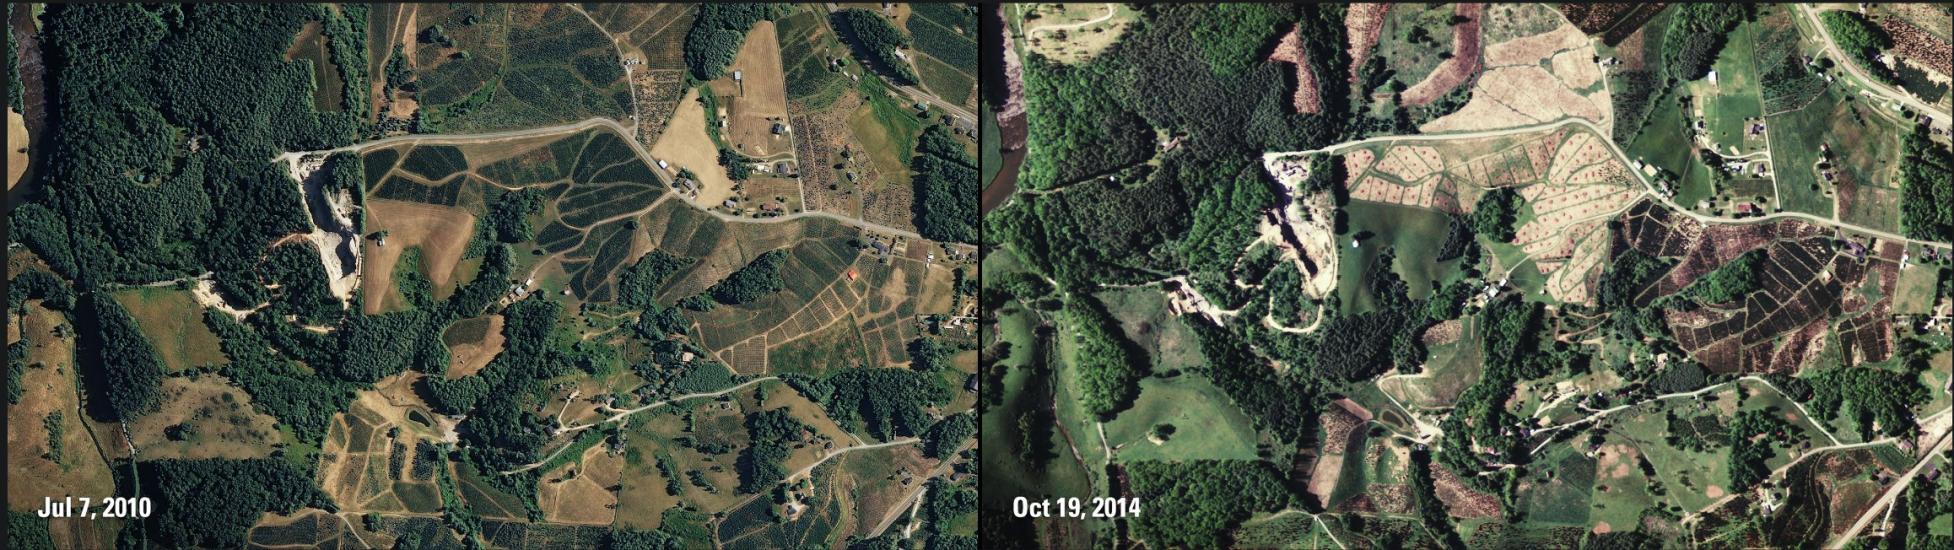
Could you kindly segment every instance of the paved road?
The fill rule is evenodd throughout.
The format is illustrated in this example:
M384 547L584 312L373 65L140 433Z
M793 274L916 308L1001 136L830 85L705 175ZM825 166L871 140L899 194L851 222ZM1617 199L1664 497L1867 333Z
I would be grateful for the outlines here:
M1830 548L1839 548L1858 536L1872 521L1877 512L1891 505L1896 505L1896 501L1913 479L1949 445L1949 428L1943 427L1938 435L1933 438L1934 443L1925 447L1927 450L1913 468L1899 478L1872 506L1868 507L1854 524L1826 547Z
M510 141L577 132L600 127L606 128L618 133L645 162L655 164L655 159L635 139L631 139L628 129L612 119L597 117L575 122L534 128L472 134L418 134L397 136L325 150L314 151L288 152L276 158L281 162L287 162L290 157L307 155L362 151L368 149L403 144L476 144L489 142ZM826 218L884 233L899 235L910 239L927 240L915 232L843 215L820 211L807 211L766 218L755 218L728 214L712 210L691 198L674 193L679 199L696 208L721 220L745 223L781 223L806 218ZM957 243L940 243L947 247L959 249L974 249L973 245ZM669 189L670 184L665 175L654 170L661 183Z
M1862 86L1874 90L1886 98L1904 103L1916 110L1929 113L1939 119L1935 122L1945 125L1949 122L1949 111L1928 104L1911 95L1890 87L1880 81L1870 77L1860 69L1856 58L1844 55L1827 29L1818 16L1818 10L1807 4L1798 4L1797 8L1803 19L1817 31L1827 54L1837 60L1837 65L1842 67L1859 81Z
M1576 125L1595 132L1623 164L1628 165L1629 160L1624 151L1596 126L1587 120L1575 118L1566 118L1556 121L1525 126L1492 130L1400 136L1382 136L1342 143L1305 151L1264 153L1265 161L1285 157L1334 152L1375 143L1417 141L1445 141L1497 137L1550 130L1569 125ZM1954 248L1954 244L1912 239L1900 235L1801 212L1779 212L1757 217L1733 218L1704 215L1683 207L1658 193L1645 174L1635 170L1629 170L1644 187L1645 194L1656 199L1677 212L1706 223L1757 223L1781 219L1794 218L1829 225L1893 240L1942 248Z

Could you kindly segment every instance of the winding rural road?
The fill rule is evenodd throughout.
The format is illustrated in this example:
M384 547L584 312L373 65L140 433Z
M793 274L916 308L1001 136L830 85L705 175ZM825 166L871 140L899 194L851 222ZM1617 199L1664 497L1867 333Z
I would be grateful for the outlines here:
M1444 141L1498 137L1551 130L1570 125L1577 125L1595 133L1623 165L1631 165L1626 153L1595 125L1588 120L1576 118L1564 118L1556 121L1517 127L1466 132L1373 137L1302 151L1264 153L1264 162L1287 157L1329 153L1376 143L1431 141ZM1954 248L1954 244L1912 239L1897 234L1847 223L1834 219L1801 212L1780 212L1750 218L1730 218L1699 214L1683 207L1657 192L1645 174L1635 170L1629 170L1644 187L1644 192L1677 212L1702 222L1746 224L1792 218L1834 226L1887 239L1941 248Z
M732 387L713 392L686 394L632 409L624 410L602 421L561 429L555 435L564 435L606 424L620 421L632 415L677 402L702 397L712 397L734 392L761 382L778 379L777 377L769 376L751 380ZM513 469L500 472L503 476L518 473L536 468L552 460L572 445L566 444L550 454L535 462Z
M1026 28L1023 31L1026 36L1042 31L1057 31L1081 28L1109 20L1117 15L1117 10L1111 3L1101 5L1106 9L1106 13L1099 17L1079 22L1067 24L1044 25ZM1014 5L1019 13L1022 20L1022 4Z
M1912 469L1897 479L1891 487L1861 515L1859 519L1848 529L1826 547L1830 548L1839 548L1855 538L1870 524L1877 512L1890 506L1897 505L1896 501L1904 492L1910 483L1920 472L1949 446L1949 425L1943 425L1938 435L1933 438L1934 443L1923 447L1926 451Z
M1862 87L1875 91L1886 99L1898 101L1915 109L1935 116L1937 125L1946 126L1950 121L1949 111L1926 103L1912 95L1890 87L1880 81L1870 77L1859 68L1857 57L1845 56L1819 17L1818 11L1808 4L1798 4L1797 8L1804 21L1815 29L1827 54L1838 60L1836 64L1842 67L1855 78Z
M914 100L925 102L949 112L954 116L966 120L974 127L978 119L973 111L961 105L946 101L934 94L917 87L888 83ZM822 4L829 13L834 13L842 10L841 6L835 3ZM830 31L837 37L841 36L839 32L833 28L832 20L824 20Z
M297 157L338 153L356 153L364 150L404 144L437 144L464 145L518 140L574 133L602 126L617 133L643 161L655 165L657 160L635 140L630 138L629 130L614 119L594 117L582 121L534 128L471 134L419 134L396 136L324 150L288 152L275 158L280 162L289 162ZM764 218L745 217L714 211L690 198L676 193L670 193L698 210L726 221L763 224L780 223L809 218L826 218L876 231L918 240L927 240L916 232L830 212L809 211ZM940 244L948 248L963 250L975 250L975 245L945 242ZM665 175L653 170L669 193L671 186Z

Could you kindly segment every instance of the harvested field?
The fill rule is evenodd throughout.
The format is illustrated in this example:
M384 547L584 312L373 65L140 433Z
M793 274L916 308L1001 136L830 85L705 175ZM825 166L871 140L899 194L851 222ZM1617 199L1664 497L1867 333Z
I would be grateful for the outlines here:
M472 375L488 364L502 349L505 337L502 330L504 319L501 315L492 315L458 321L443 334L443 341L451 351L451 362L445 376L450 379L456 379Z
M162 385L160 402L169 404L132 422L128 430L145 458L184 458L188 459L225 458L241 459L267 457L282 438L275 419L252 408L249 395L218 374L203 374L195 378L177 377L166 378Z
M387 231L384 247L378 238L363 241L361 287L367 315L406 309L409 305L397 302L398 294L393 290L392 272L402 253L409 247L420 247L424 273L434 285L437 299L443 299L455 288L453 273L465 246L474 233L475 216L462 208L384 199L370 199L366 206L366 231Z
M631 79L636 105L636 112L640 117L635 138L640 145L648 148L659 140L674 115L684 91L685 70L643 70L632 72Z
M1868 361L1882 360L1891 350L1890 327L1882 320L1891 300L1867 304L1848 295L1846 290L1861 285L1865 277L1876 276L1888 297L1897 278L1886 274L1889 264L1877 262L1871 272L1842 249L1836 249L1823 229L1803 222L1787 221L1757 225L1701 227L1693 221L1671 222L1667 213L1645 203L1632 210L1625 226L1629 244L1642 252L1683 257L1683 262L1641 294L1635 303L1646 304L1658 297L1680 291L1696 278L1750 250L1764 247L1769 259L1760 278L1761 288L1734 307L1706 307L1687 312L1667 310L1667 320L1681 346L1714 372L1793 372L1817 352L1813 348L1827 320L1866 311L1842 326L1841 342L1848 358L1856 354Z
M1269 57L1269 61L1293 64L1297 79L1296 87L1292 97L1292 106L1298 113L1315 114L1321 111L1321 101L1317 94L1318 86L1314 75L1309 66L1299 33L1300 24L1285 34ZM1352 75L1353 80L1357 73L1353 70Z
M764 159L792 151L792 133L775 134L771 130L774 123L786 124L788 115L781 52L773 21L761 21L753 26L733 62L726 70L726 76L709 84L710 88L728 113L728 123L721 133L735 150L748 156ZM743 77L737 82L731 77L736 71Z
M707 207L717 205L732 196L734 185L718 162L718 151L706 130L706 113L695 89L686 92L668 126L650 152L655 159L668 162L672 173L687 168L698 177L701 187L694 202Z
M1604 74L1595 60L1586 36L1571 24L1563 22L1547 31L1489 45L1485 52L1486 73L1476 80L1471 100L1459 110L1421 126L1423 133L1504 128L1554 120L1570 116L1593 122L1605 132L1612 132L1613 121L1611 93L1598 85Z
M842 172L832 169L833 164L844 161L837 152L851 146L844 113L853 112L860 96L848 94L838 100L837 107L811 115L802 114L792 117L796 131L796 153L801 165L801 186L806 192L807 209L851 216L859 215L862 199L855 182L845 179Z
M1925 30L1899 17L1890 16L1874 18L1875 22L1893 38L1894 48L1900 56L1916 61L1939 73L1940 81L1945 82L1950 75L1954 75L1954 43L1946 38L1936 37Z
M29 145L29 138L25 123L25 117L9 108L7 112L7 162L7 187L10 191L20 180L24 174L29 164L29 158L27 153Z
M1455 14L1468 18L1467 22L1454 26L1454 42L1453 57L1444 61L1429 75L1403 93L1404 104L1414 106L1428 104L1452 92L1454 88L1464 84L1478 72L1481 58L1480 45L1480 20L1485 4L1471 3L1455 4Z
M1390 3L1361 3L1351 5L1345 13L1345 24L1351 59L1349 82L1356 83L1360 68L1376 45L1383 25L1385 16L1390 8Z

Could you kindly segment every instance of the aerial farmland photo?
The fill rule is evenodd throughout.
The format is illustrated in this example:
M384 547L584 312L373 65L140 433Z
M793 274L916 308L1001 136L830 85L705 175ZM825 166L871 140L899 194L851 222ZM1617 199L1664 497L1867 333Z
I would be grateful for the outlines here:
M978 8L968 4L8 4L8 548L919 548L976 549L977 535Z
M1009 4L981 6L981 327L979 540L996 548L1954 548L1954 339L1954 150L1949 141L1954 15L1947 4Z

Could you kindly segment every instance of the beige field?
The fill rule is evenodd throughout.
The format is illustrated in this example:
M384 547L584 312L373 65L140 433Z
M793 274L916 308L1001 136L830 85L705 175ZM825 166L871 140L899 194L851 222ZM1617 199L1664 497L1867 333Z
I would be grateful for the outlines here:
M650 151L654 159L668 161L672 175L680 169L688 169L698 176L701 187L696 202L705 206L718 205L732 195L733 184L717 161L718 151L706 131L706 114L695 90L688 90L667 127Z
M1485 49L1485 69L1474 85L1471 101L1457 111L1420 126L1422 133L1509 128L1552 121L1570 117L1588 120L1606 132L1611 131L1613 122L1611 93L1605 86L1589 95L1581 93L1601 82L1603 72L1595 60L1587 35L1556 14L1560 21L1552 30L1488 45Z
M804 210L800 185L796 179L773 176L755 175L746 182L742 191L744 206L759 207L769 204L775 204L778 212L793 213Z
M630 475L622 477L622 488L617 494L616 521L618 525L641 530L655 530L662 524L662 513L680 503L681 499L666 492L666 480L656 467L655 451L663 448L650 437L641 437L632 439L629 446L642 454L642 464L626 465L630 470ZM651 419L655 426L659 419L672 420L677 418L670 415ZM685 490L689 493L701 489L687 485ZM684 474L680 472L680 483L685 485Z
M116 293L114 297L136 320L142 332L154 346L170 371L179 371L200 366L229 364L229 359L220 351L221 342L203 321L204 311L188 291L168 288L137 288Z
M25 318L9 315L9 326L19 323L22 334L29 342L26 362L42 367L25 369L20 381L28 397L8 409L7 449L8 505L12 510L38 510L48 495L111 495L115 488L108 465L101 459L84 426L84 413L78 410L77 386L73 364L74 342L72 338L54 338L54 327L67 323L61 314L43 307L38 300L28 300ZM62 413L62 460L58 464L46 458L48 433L44 426L45 419L53 412Z
M722 132L723 136L738 152L753 157L765 159L779 154L792 152L792 141L789 134L775 135L770 130L774 122L786 123L788 114L784 89L784 76L778 40L773 22L761 21L752 28L725 76L710 85L721 106L728 110L729 124ZM736 83L731 76L735 70L742 74L742 80Z
M195 378L177 377L166 378L162 385L160 402L168 404L129 423L129 431L145 459L180 458L196 459L213 458L255 458L269 456L274 445L282 439L275 419L253 409L249 395L220 375L204 374ZM194 434L183 441L172 441L166 435L166 429L180 424L190 427Z
M367 205L367 231L388 231L385 246L380 246L373 238L363 242L362 293L366 297L364 309L369 314L405 309L393 287L391 276L401 254L409 247L418 246L422 252L422 268L434 286L437 299L444 299L454 288L452 276L462 251L474 233L474 214L459 208L385 199L371 199Z
M504 318L500 315L491 314L486 317L487 328L483 338L475 342L463 343L450 346L451 362L445 376L450 379L456 379L472 375L484 367L502 350L505 337L502 332Z
M608 525L615 519L617 498L608 488L619 483L624 461L622 456L611 454L602 443L585 450L579 459L556 469L543 473L538 486L538 505L543 511L547 521L565 523L596 525Z
M7 186L10 190L17 184L24 174L28 166L28 156L29 138L23 115L14 111L10 107L7 111Z

